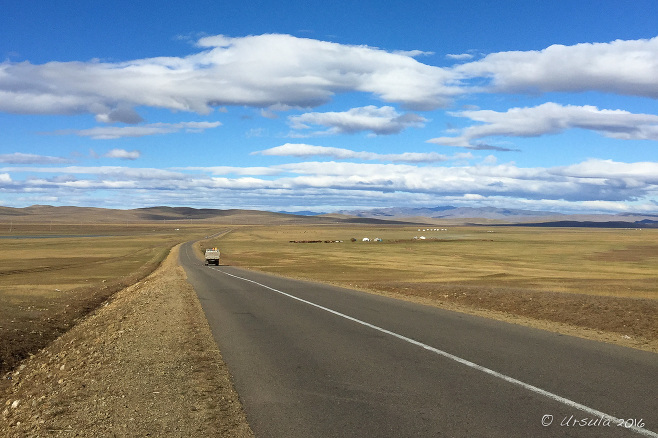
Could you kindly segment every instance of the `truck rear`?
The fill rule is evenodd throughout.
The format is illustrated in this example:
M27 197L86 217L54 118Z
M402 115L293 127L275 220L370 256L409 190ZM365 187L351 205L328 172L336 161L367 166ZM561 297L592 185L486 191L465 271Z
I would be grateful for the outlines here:
M213 248L211 249L206 249L205 252L205 259L206 265L215 265L219 266L220 257L220 253L218 249L217 248Z

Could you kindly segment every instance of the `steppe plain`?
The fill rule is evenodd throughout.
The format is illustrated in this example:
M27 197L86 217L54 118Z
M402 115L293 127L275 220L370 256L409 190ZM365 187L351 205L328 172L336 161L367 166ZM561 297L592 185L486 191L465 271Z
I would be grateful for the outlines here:
M548 228L493 226L360 226L264 226L239 229L210 244L223 248L225 263L292 277L331 283L340 286L387 294L400 298L419 300L425 303L546 328L574 333L570 328L580 328L582 336L590 336L658 352L658 229Z

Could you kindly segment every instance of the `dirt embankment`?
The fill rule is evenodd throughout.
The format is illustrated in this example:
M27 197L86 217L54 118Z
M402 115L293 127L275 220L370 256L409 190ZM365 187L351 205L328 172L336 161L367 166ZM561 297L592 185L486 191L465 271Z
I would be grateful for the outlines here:
M175 248L160 268L140 283L118 292L112 300L43 350L27 360L13 372L3 376L0 385L0 436L15 437L47 436L88 437L125 436L161 436L184 437L219 436L242 437L253 436L236 393L233 388L228 371L215 344L195 293L186 280L184 270L177 264L179 248Z

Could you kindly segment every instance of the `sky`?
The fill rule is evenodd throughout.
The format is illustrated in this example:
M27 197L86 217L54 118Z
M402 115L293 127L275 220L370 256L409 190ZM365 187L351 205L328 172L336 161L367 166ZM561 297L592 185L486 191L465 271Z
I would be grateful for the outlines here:
M205 208L327 212L386 207L500 207L572 213L658 213L658 2L651 0L451 1L241 1L77 1L60 2L0 0L0 206L23 207L38 204L130 209L163 205Z

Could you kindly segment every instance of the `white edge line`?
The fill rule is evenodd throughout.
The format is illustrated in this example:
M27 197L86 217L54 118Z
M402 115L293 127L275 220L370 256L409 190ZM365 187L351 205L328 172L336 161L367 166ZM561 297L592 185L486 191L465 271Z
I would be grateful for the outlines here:
M238 279L252 283L280 294L331 313L362 325L392 336L472 368L501 379L548 398L597 417L609 419L616 423L620 422L624 423L624 420L615 417L558 395L508 376L436 348L399 334L328 308L273 288L249 279L237 276L220 270L216 268L212 268L213 270ZM658 438L658 434L647 429L632 425L629 427L624 427L624 429L633 431L647 437Z

